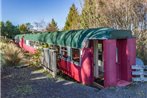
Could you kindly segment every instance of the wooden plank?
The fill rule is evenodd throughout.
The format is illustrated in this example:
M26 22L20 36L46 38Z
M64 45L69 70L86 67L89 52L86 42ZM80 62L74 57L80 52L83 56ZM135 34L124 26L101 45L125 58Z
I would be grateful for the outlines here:
M144 75L144 72L140 71L134 71L133 70L132 75Z
M141 81L143 80L140 78L132 78L133 81L138 81L136 82Z
M134 66L133 64L132 69L143 69L143 67L141 66Z
M95 82L93 82L93 85L101 89L102 89L104 88L105 87Z
M147 81L147 77L146 77L147 75L147 71L146 70L147 66L145 66L133 65L132 68L133 69L136 71L132 71L132 75L136 76L137 77L133 77L132 80L135 81ZM139 75L139 76L138 77L138 75Z
M143 81L147 81L147 78L132 78L133 81L138 81L136 82Z

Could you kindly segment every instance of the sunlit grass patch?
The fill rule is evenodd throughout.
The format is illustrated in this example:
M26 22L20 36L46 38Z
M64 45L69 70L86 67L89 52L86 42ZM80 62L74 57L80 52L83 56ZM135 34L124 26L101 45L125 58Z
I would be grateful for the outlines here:
M53 76L46 70L42 68L38 68L40 69L37 69L30 74L36 74L41 73L45 74L48 78L53 78Z
M38 68L40 69L37 69L31 72L31 74L44 73L45 70L42 68Z

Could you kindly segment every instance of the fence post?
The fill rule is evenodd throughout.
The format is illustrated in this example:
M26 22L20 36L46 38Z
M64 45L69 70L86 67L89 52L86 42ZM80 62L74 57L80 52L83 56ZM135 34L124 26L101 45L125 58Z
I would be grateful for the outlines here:
M53 52L53 61L52 65L53 63L52 67L53 73L53 77L56 77L57 71L57 67L56 58L56 54L55 50L51 51Z
M48 67L49 67L49 61L50 63L49 58L49 49L47 48L42 49L44 50L45 63L45 66Z

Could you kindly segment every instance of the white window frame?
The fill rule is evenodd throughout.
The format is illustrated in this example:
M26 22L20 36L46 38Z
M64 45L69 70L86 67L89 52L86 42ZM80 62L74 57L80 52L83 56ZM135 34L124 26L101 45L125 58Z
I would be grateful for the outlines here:
M81 60L82 50L78 48L71 48L71 58L72 62L77 66L81 66ZM73 53L72 49L78 49L80 53L79 56L79 62L73 60L73 54L72 53Z

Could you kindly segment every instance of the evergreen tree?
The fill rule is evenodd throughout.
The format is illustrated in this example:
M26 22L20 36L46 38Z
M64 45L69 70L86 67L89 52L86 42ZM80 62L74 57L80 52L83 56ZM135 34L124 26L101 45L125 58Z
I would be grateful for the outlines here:
M12 38L12 36L13 36L15 32L14 31L15 26L9 21L6 21L5 26L5 36L10 37L8 38Z
M21 33L25 33L28 32L28 29L26 25L25 24L21 24L19 27L19 29Z
M30 31L33 27L34 26L30 23L26 23L25 25L26 25L28 31Z
M0 24L1 35L4 36L6 36L5 31L5 25L3 21L1 21Z
M18 27L13 25L10 21L6 21L6 22L1 21L0 24L1 32L1 36L5 36L9 38L13 38L15 35L20 33Z
M78 29L80 28L80 17L76 8L74 4L71 5L73 6L71 6L68 14L67 19L65 23L65 25L63 29L65 30L69 30Z
M97 26L96 23L98 21L97 18L96 18L99 13L96 13L96 4L95 0L91 1L93 0L84 0L84 6L82 10L81 20L82 18L81 24L82 28L93 28ZM96 0L97 2L100 0Z
M51 24L50 22L46 28L47 31L50 32L54 32L59 30L57 24L53 18L51 22Z

